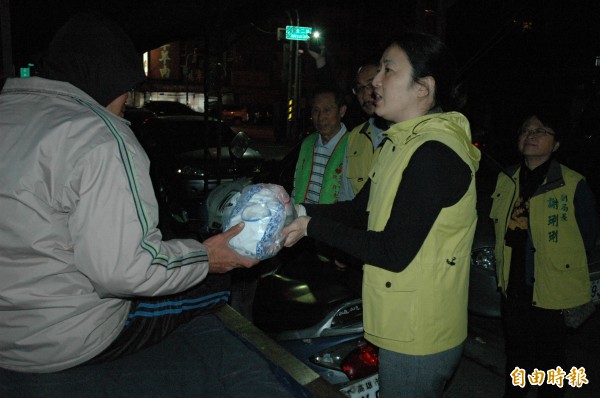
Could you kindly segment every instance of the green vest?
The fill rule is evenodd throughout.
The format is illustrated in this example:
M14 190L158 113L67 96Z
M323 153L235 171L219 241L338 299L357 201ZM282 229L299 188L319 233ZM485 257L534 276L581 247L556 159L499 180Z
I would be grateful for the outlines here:
M455 205L443 209L433 225L421 248L411 263L403 271L396 273L368 264L364 268L363 291L363 311L365 338L378 346L391 351L412 355L427 355L441 352L457 346L463 342L467 335L467 308L470 255L477 221L475 181L474 177L465 195ZM370 174L371 186L368 208L369 213L368 230L381 231L386 226L403 173L416 149L427 141L436 140L448 146L464 160L474 175L479 165L480 153L471 143L470 127L466 118L459 113L452 112L427 115L393 125L386 133L388 138Z
M339 141L333 151L326 165L322 186L319 199L319 203L324 204L331 204L336 202L340 189L342 174L342 169L348 134L344 133L343 137ZM295 172L294 183L294 203L302 203L305 201L312 173L314 157L314 147L319 136L319 133L314 133L305 139L302 143Z
M533 256L534 266L534 288L532 305L547 309L562 309L574 307L589 302L591 298L589 272L584 244L575 215L574 197L577 185L584 177L559 163L552 161L545 180L530 199L529 230L535 252ZM490 213L495 225L496 241L495 245L496 267L499 287L505 294L508 284L512 248L505 245L504 237L506 233L508 220L519 194L519 168L513 175L513 181L503 173L499 175L495 191L492 197L494 201Z
M358 193L368 179L368 175L380 152L379 148L373 149L371 125L368 121L356 127L349 133L347 147L347 165L346 176L352 187L354 194Z

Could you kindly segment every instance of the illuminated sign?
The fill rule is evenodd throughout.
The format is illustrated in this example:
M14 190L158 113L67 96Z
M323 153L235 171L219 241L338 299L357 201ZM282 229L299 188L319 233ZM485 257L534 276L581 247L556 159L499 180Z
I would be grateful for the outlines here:
M291 40L296 40L305 41L309 40L312 32L312 28L308 27L296 26L286 26L286 39Z

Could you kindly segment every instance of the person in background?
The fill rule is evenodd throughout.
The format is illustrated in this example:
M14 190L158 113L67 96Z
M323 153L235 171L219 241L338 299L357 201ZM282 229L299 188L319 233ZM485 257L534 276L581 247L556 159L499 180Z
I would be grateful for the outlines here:
M387 122L374 113L375 109L373 96L372 81L377 71L378 65L376 61L370 61L358 68L352 88L352 92L356 99L362 113L368 119L361 122L349 132L345 150L340 190L338 201L352 200L368 179L368 175L379 153L379 146L384 138L382 126L387 126ZM355 270L361 270L362 262L354 257L321 244L321 251L327 252L328 256L319 257L326 262L331 264L335 270L342 271L348 270L348 266ZM307 46L308 53L314 58L319 81L334 84L335 79L328 62L324 45L318 53Z
M6 79L0 95L0 283L0 396L171 396L249 396L292 396L287 387L277 379L268 363L228 331L216 316L208 313L228 300L227 286L210 286L208 275L254 266L258 261L240 256L228 246L228 241L243 229L243 223L202 243L189 239L164 241L158 228L158 207L150 178L148 157L122 117L129 90L144 79L141 56L136 53L133 43L118 24L98 13L78 13L55 34L44 61L42 77Z
M373 96L372 81L377 71L378 62L374 60L365 63L358 68L352 88L352 92L355 97L366 120L355 126L349 133L343 167L342 183L338 201L351 200L362 187L368 178L368 174L378 154L378 146L384 140L383 132L387 127L387 123L375 114L375 108ZM314 59L317 72L317 80L323 83L335 84L335 78L327 60L325 47L321 46L321 52L314 51L307 44L307 51Z
M321 85L316 88L312 96L311 105L311 116L316 132L305 138L302 143L295 171L293 192L291 196L295 203L335 203L338 199L341 183L343 162L347 138L347 130L342 120L346 111L346 107L342 93L333 85Z
M490 216L494 222L496 238L495 249L497 278L502 295L502 316L506 349L505 397L526 397L528 389L513 384L512 372L517 368L525 369L528 375L536 368L545 372L560 367L568 373L570 368L566 362L566 328L562 310L584 304L591 300L589 275L586 252L593 247L597 234L597 222L593 195L583 176L554 160L554 155L560 146L560 128L551 113L537 111L527 117L520 128L517 140L518 150L522 156L522 162L498 175ZM538 387L538 397L563 397L566 389L545 383Z
M305 236L324 242L359 258L364 261L363 308L365 338L379 347L379 370L380 398L442 396L444 387L459 363L467 333L467 305L470 253L477 222L475 182L474 176L479 164L480 152L472 143L468 119L458 112L450 112L458 102L455 87L456 69L454 61L446 46L437 37L419 33L406 33L393 42L384 52L376 75L373 80L375 113L394 124L388 129L379 157L369 175L369 180L353 200L327 205L306 204L297 208L302 215L283 230L287 246L291 246Z
M377 158L379 152L378 148L384 138L382 126L386 126L386 122L375 114L375 108L372 82L377 72L378 65L374 63L367 63L358 69L355 83L352 90L362 110L367 117L366 121L353 128L349 134L344 163L342 185L339 201L352 200L368 179L368 175Z

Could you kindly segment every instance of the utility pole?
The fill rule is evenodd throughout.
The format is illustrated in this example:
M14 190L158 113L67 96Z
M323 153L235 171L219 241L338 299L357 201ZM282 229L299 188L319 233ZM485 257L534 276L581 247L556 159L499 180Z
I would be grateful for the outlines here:
M293 133L292 122L293 124L293 110L296 105L294 98L294 89L295 85L293 81L296 62L294 57L297 56L297 51L295 42L288 41L283 45L288 47L288 60L287 64L288 68L287 79L287 96L286 129L286 133L285 135L287 139L292 139ZM290 12L285 10L290 22L290 26L294 24Z
M0 33L1 41L0 45L2 49L1 57L2 61L2 70L5 77L15 77L12 55L12 44L10 16L10 0L0 0Z
M288 96L286 130L286 137L289 139L298 139L298 122L300 115L301 77L300 46L299 41L308 41L312 32L312 28L299 26L300 23L298 10L294 10L296 19L296 25L293 24L293 20L290 12L286 11L291 25L286 27L286 40L291 41L284 45L284 49L288 47L289 51L288 58L289 58L288 67Z
M294 70L295 73L294 78L294 86L293 99L294 103L293 114L293 120L292 124L291 133L294 139L298 137L297 130L299 114L299 97L300 91L299 87L300 75L300 69L299 46L299 41L295 39L294 44L294 55L295 59ZM300 26L299 15L297 9L295 10L296 16L296 26Z

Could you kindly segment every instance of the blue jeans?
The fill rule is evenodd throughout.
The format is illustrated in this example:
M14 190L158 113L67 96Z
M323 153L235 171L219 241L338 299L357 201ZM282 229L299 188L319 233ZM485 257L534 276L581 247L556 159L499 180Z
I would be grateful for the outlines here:
M135 353L112 361L78 367L55 373L38 374L14 372L0 368L0 396L4 398L63 397L217 397L311 397L308 391L279 368L266 360L237 336L231 333L215 315L204 315L178 327L175 331L158 344Z
M381 349L379 351L379 398L428 398L441 397L446 383L452 376L461 359L464 343L458 346L440 353L428 355L408 355Z

